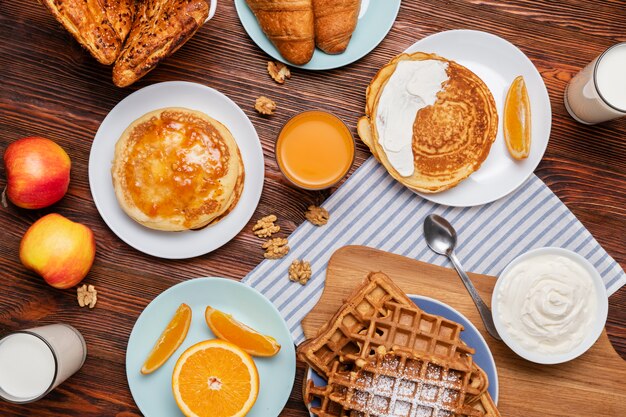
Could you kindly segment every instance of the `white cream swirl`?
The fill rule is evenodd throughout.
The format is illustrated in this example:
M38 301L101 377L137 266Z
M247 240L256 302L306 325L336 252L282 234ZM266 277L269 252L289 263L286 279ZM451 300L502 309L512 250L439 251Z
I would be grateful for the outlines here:
M496 296L501 320L508 333L527 350L545 354L559 354L569 352L579 345L584 339L596 314L597 304L596 291L591 275L580 265L568 257L555 255L541 255L523 260L504 275Z
M376 116L376 124L379 143L382 147L389 162L401 176L406 177L412 176L415 170L412 146L413 140L413 127L418 111L435 103L437 99L437 95L444 87L448 80L447 69L448 65L446 61L435 60L409 61L399 61L390 78L385 85L377 105Z

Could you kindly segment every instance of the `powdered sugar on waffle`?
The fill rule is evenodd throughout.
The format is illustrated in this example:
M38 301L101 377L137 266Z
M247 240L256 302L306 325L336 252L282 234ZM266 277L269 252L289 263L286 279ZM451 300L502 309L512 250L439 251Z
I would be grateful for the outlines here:
M375 375L367 369L363 369L351 375L356 385L352 399L356 409L370 416L387 417L448 417L453 415L457 404L460 379L459 375L455 373L445 373L441 367L428 363L425 374L425 379L417 381L409 376L405 370L399 371L400 362L396 356L388 355L375 367L380 374Z

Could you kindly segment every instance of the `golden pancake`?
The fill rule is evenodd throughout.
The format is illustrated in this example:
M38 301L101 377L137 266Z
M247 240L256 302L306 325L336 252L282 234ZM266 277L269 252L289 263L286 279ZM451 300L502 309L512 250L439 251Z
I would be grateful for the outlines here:
M492 144L496 137L498 125L498 117L495 102L489 89L480 78L464 66L436 55L418 52L410 54L402 54L394 58L378 72L368 87L366 99L366 115L358 121L358 133L362 140L393 177L406 186L418 192L431 193L442 191L453 187L477 170L488 156ZM447 64L446 69L447 79L442 85L433 104L422 108L417 111L412 127L412 151L414 170L411 175L403 176L392 165L385 150L379 141L379 131L377 126L378 106L382 93L400 61L437 60Z
M182 108L166 108L150 112L133 122L123 133L116 145L112 171L113 183L117 199L121 207L132 219L149 228L167 231L178 231L201 228L222 218L232 210L238 201L243 188L244 168L238 146L228 129L221 123L201 112Z

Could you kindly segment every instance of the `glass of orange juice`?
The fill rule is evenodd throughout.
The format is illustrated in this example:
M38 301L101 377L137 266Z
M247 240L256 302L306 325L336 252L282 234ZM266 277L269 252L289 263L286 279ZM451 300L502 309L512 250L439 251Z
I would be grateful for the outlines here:
M319 190L331 187L340 181L348 172L354 160L355 146L352 134L342 120L332 114L322 111L314 110L301 113L293 117L284 125L279 134L275 146L275 154L279 167L286 178L296 186L310 190Z

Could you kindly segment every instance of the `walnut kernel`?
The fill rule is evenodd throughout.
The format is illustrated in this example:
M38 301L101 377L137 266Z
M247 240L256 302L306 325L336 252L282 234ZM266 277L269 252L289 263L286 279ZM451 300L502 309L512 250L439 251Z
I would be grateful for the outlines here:
M273 224L278 218L274 215L268 215L258 220L256 224L253 227L253 233L258 237L263 238L270 237L271 235L280 231L280 226Z
M282 63L277 61L276 62L268 61L267 68L269 74L277 83L282 84L285 82L285 79L288 79L292 76L288 67Z
M312 273L310 263L307 261L302 260L302 261L296 259L292 263L289 268L289 280L300 283L301 285L305 285L311 277Z
M324 208L311 205L305 214L306 219L316 226L321 226L327 224L329 219L329 215L328 211Z
M83 284L82 286L77 288L77 296L78 302L80 307L88 306L90 309L95 307L97 300L97 291L93 285L89 285Z
M276 103L272 100L264 96L261 96L256 99L255 106L256 111L264 115L272 115L276 107Z
M266 251L263 256L268 259L278 259L284 257L288 253L290 249L288 245L288 240L284 238L272 238L265 242L262 247L267 250Z

